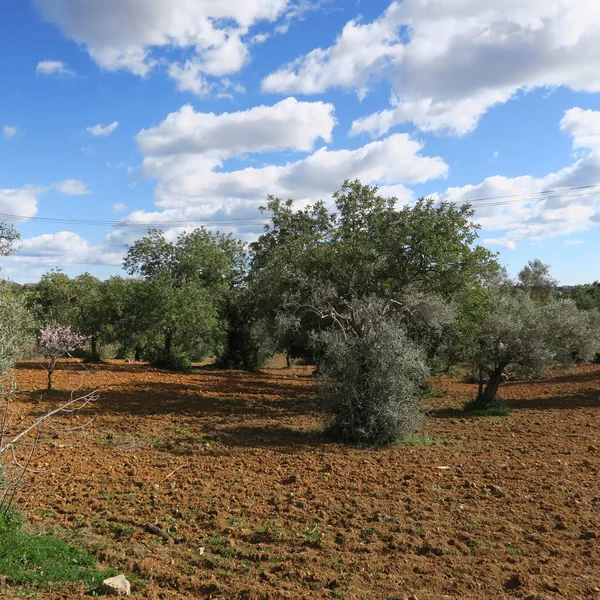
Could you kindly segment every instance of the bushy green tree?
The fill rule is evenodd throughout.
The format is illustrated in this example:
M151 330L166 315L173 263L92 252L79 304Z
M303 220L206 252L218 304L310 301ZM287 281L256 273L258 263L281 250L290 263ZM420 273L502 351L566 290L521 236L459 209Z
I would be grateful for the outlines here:
M519 272L518 279L519 286L528 291L533 296L540 300L547 300L551 295L558 282L550 275L550 266L537 259L528 262L523 269Z
M90 360L94 362L100 361L98 346L101 340L101 333L106 315L99 310L99 296L102 282L87 272L72 278L60 270L52 270L44 274L32 293L28 295L30 305L41 327L56 323L70 327L88 337L91 351Z
M449 305L455 296L476 293L483 281L498 271L499 267L492 253L476 244L477 226L472 222L473 210L468 206L457 206L447 203L436 205L433 200L422 199L411 206L399 207L396 199L381 197L376 186L366 186L357 181L347 181L334 196L335 209L330 211L322 201L296 211L291 200L284 202L271 196L265 210L271 213L271 220L264 233L251 247L251 265L248 286L255 300L256 313L274 323L280 314L286 312L291 299L297 304L314 290L330 286L341 304L372 296L386 300L408 298L407 292L435 298L442 315L450 311L441 304ZM308 338L307 332L319 330L324 325L307 310L302 314L295 310L294 326L286 330L274 329L279 350L300 353ZM440 329L427 342L432 357L442 349ZM424 332L421 328L418 334L422 338Z
M597 313L580 311L572 300L550 298L543 303L536 295L524 290L512 290L506 287L496 287L489 290L486 301L486 308L477 324L477 339L471 347L470 362L482 376L479 393L474 406L484 408L496 403L496 395L506 369L510 367L523 376L539 375L546 369L554 365L565 366L573 364L578 360L590 360L600 350L600 321Z
M20 234L14 229L13 225L5 222L0 222L0 256L9 256L14 250L14 245L16 241L20 239Z
M189 233L181 234L174 243L166 239L163 233L157 230L150 230L147 235L130 246L124 264L129 275L141 277L142 283L136 289L144 315L144 327L146 334L161 340L152 351L153 361L156 365L178 367L189 361L185 357L199 357L223 351L227 331L226 310L232 289L240 285L244 274L244 245L227 235L209 232L204 227Z
M0 391L2 391L4 381L12 369L16 360L22 357L24 353L33 342L33 328L34 324L32 316L26 304L24 297L7 288L4 284L0 284Z
M593 283L574 286L564 291L562 295L575 301L577 307L583 310L591 310L593 309L600 310L600 282L596 282Z

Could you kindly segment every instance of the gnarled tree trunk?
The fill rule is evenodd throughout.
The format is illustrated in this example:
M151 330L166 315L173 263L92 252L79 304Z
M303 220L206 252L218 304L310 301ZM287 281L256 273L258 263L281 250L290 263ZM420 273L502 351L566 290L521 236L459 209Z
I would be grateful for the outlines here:
M501 362L489 375L489 379L482 394L481 390L477 402L485 407L493 405L496 401L496 396L502 379L502 375L507 365L507 364Z

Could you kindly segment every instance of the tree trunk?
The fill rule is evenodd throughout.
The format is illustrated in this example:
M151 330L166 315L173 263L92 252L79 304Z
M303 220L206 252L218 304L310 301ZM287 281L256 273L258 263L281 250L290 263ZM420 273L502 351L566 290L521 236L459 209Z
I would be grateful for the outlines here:
M164 346L165 354L166 356L170 356L172 354L173 334L171 330L167 329L165 332L165 348Z
M134 358L135 362L141 362L142 359L141 354L141 349L138 347L136 347L135 350L135 356Z
M98 350L98 341L96 335L92 335L90 340L91 346L91 362L99 362L101 361L100 356Z
M53 363L48 370L47 383L47 391L52 391L53 388L52 383L52 378L55 366Z
M479 396L478 401L482 406L488 407L494 404L496 400L496 396L501 382L503 372L506 367L506 364L500 364L490 375L488 382L482 394Z
M286 364L288 369L292 367L291 360L291 358L289 352L286 352L285 356L286 360Z

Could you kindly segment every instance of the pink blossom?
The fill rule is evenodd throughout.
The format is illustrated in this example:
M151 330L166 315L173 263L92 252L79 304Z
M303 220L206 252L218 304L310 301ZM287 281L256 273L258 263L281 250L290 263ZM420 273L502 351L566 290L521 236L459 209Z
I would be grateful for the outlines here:
M56 324L44 327L40 332L40 350L47 358L58 358L66 355L74 350L83 346L86 342L87 338L75 332L68 326Z

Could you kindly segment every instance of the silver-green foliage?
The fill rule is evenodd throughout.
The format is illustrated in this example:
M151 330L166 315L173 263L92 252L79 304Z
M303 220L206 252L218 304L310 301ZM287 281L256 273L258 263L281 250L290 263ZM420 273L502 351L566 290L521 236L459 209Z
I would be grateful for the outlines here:
M23 298L0 288L0 375L4 380L13 367L15 361L23 355L32 342L32 318Z
M545 303L525 291L510 291L503 287L489 291L487 309L480 324L479 344L473 344L471 361L474 367L483 373L488 383L484 396L486 403L493 401L503 372L509 367L522 376L536 376L553 365L566 366L578 361L591 360L600 348L600 319L597 311L580 311L572 300L551 298Z
M347 441L372 445L381 445L398 442L420 430L424 421L423 391L428 375L425 356L421 348L408 339L398 315L391 310L390 304L377 299L372 298L353 302L343 314L336 315L337 326L321 333L318 340L324 350L325 357L321 367L321 374L328 407L333 419L332 429L338 436Z
M576 360L590 360L598 349L599 339L598 318L596 313L580 311L573 301L565 299L553 299L546 303L540 303L526 293L499 294L494 300L486 316L485 327L486 347L489 364L513 364L521 369L524 374L536 375L552 364L563 365L571 364Z

